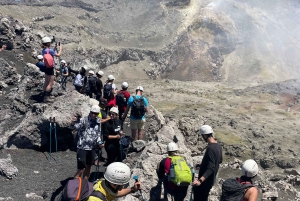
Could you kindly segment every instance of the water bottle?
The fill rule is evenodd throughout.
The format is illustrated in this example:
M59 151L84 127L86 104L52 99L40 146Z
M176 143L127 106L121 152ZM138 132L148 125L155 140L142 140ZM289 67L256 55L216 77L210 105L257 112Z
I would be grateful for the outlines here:
M174 166L172 163L170 169L170 175L169 173L170 179L174 179L175 177L175 173Z

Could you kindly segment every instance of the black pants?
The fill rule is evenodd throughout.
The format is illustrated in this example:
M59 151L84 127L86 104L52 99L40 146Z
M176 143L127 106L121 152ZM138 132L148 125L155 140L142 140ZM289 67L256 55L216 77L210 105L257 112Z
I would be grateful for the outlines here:
M115 162L121 162L120 155L120 151L119 144L108 144L106 141L105 145L105 149L107 153L107 163L109 164Z
M123 124L125 119L122 118L122 114L123 115L125 111L123 110L119 110L119 117L121 124L121 130L123 130Z
M209 193L212 187L211 185L205 185L205 182L199 186L195 186L194 189L194 201L207 201L208 199Z

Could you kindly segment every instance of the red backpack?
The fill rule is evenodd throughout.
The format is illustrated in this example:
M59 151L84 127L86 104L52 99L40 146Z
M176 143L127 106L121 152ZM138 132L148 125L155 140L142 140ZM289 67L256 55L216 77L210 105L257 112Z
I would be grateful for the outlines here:
M53 57L50 53L50 49L47 49L46 55L45 53L43 56L43 57L46 68L53 68L54 66L54 61Z

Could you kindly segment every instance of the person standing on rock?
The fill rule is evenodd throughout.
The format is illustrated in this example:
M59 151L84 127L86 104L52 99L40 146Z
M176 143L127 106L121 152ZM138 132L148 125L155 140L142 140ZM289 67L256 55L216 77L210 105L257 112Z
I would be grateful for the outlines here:
M66 90L67 79L69 75L69 70L68 68L65 60L61 60L61 77L62 75L61 81L61 85L63 90ZM57 73L60 73L60 71L57 71Z
M143 96L143 87L139 85L136 89L136 95L129 98L126 109L122 117L124 119L126 118L129 111L131 108L130 121L130 125L132 136L132 141L136 140L136 134L138 130L138 140L142 140L143 138L143 132L144 126L146 119L146 113L148 112L148 108L149 104L147 98Z
M173 142L172 142L167 145L168 157L163 159L158 165L157 172L157 173L159 180L163 182L164 188L164 200L168 200L167 195L168 194L172 195L174 199L174 201L184 201L185 198L187 194L188 186L179 186L169 180L172 161L172 157L177 156L178 156L177 151L178 153L178 146Z
M127 103L130 97L130 93L127 91L128 87L128 83L127 82L123 82L121 86L122 90L118 91L116 97L116 105L118 105L119 114L119 118L121 122L121 127L123 130L123 125L124 119L122 117L127 107Z
M125 164L120 162L114 162L108 166L104 174L104 179L100 179L102 180L96 182L93 187L94 190L87 201L112 201L116 200L120 197L126 196L127 195L131 193L135 193L136 192L142 188L142 185L140 181L135 182L132 188L124 188L124 184L125 185L130 181L131 177L131 171L129 167Z
M86 117L82 118L78 121L76 117L73 117L71 123L70 128L78 130L77 155L77 171L74 177L77 178L81 177L83 173L83 178L87 180L89 178L90 172L91 167L94 162L95 156L95 149L98 147L103 148L103 143L101 139L101 120L97 117L100 112L100 107L97 105L93 105L90 110L90 114Z
M204 125L200 127L200 134L205 142L209 144L208 145L204 156L200 165L200 167L198 179L193 182L194 194L194 201L207 201L208 199L209 193L211 189L214 184L219 168L219 164L222 163L222 150L221 146L216 140L213 135L213 129L208 125Z
M85 86L86 80L86 69L85 67L81 67L80 71L78 72L77 73L77 74L74 80L73 84L75 87L76 91L80 92L78 93L82 93L84 92L83 87Z
M44 61L46 65L45 72L44 92L44 101L46 102L51 101L51 97L50 96L52 91L52 87L54 84L54 70L55 66L54 61L54 57L60 57L62 53L62 46L63 45L59 44L59 49L58 53L55 53L53 49L50 49L51 44L51 40L49 37L45 37L41 39L42 44L41 47L43 48L42 52L43 58L44 56ZM52 57L52 61L48 60L51 62L49 63L53 62L53 66L48 68L45 60L45 56L46 54L50 54Z
M98 80L94 75L94 71L90 70L88 73L87 80L87 82L85 86L85 94L91 98L93 98L93 94L96 94L97 92L97 80Z
M108 165L116 161L121 162L121 157L120 142L121 136L123 135L123 131L121 129L121 125L120 121L118 117L118 111L117 107L112 107L109 112L110 118L103 126L103 138L105 142L105 146L104 146L107 153L107 161L106 165Z
M106 109L107 113L111 108L116 106L116 102L115 95L117 92L116 85L113 83L115 79L116 78L112 75L108 75L108 78L104 86L103 91L103 98L107 99L108 103Z
M97 84L96 82L97 86L96 99L97 100L100 102L101 97L102 99L102 94L103 84L101 78L102 78L104 74L103 71L98 71L96 74L96 75L98 79L97 80Z

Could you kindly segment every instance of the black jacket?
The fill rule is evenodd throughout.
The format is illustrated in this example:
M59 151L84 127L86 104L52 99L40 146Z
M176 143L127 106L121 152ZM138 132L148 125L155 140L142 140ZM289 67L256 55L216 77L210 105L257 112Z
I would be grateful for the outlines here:
M121 123L119 119L112 120L112 119L103 124L103 137L106 144L119 144L119 140L121 139L108 139L108 136L111 135L118 135L120 133L121 129Z

